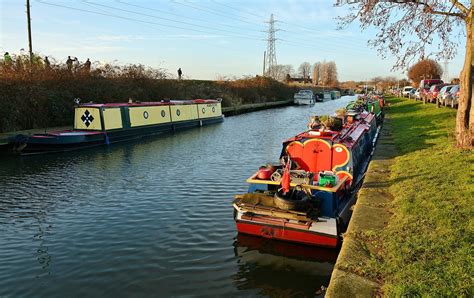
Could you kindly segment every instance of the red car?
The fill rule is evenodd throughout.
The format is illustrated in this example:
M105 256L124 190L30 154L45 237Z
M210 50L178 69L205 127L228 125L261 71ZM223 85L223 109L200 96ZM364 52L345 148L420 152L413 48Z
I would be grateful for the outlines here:
M427 101L432 103L436 103L439 92L446 84L436 84L438 85L433 85L429 90L429 91L427 94Z
M442 84L444 83L442 80L438 79L423 79L425 80L421 80L419 86L420 91L420 95L421 99L425 102L428 101L430 88L434 85L438 84Z

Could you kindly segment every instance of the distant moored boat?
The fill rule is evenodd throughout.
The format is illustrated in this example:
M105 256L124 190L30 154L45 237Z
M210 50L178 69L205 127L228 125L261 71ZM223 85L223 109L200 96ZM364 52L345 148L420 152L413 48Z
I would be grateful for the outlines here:
M91 103L83 104L78 104L75 108L74 128L70 130L56 131L46 133L29 135L16 135L8 138L8 152L19 154L34 154L75 150L138 138L145 136L158 134L184 128L196 127L223 121L220 100L204 99L197 99L193 100L180 100L153 102L112 103L100 104Z

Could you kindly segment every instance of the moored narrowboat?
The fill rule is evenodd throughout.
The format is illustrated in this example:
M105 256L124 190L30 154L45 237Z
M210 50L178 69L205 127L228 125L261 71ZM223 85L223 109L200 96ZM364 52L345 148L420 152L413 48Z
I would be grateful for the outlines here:
M93 103L79 104L75 107L74 125L72 130L54 131L46 133L29 135L16 135L8 138L8 152L24 155L75 150L114 143L172 131L185 128L195 127L222 122L223 118L220 100L204 99L195 100L184 100L153 102L138 102L97 104Z
M262 237L311 245L330 247L336 247L340 241L340 235L346 229L351 213L350 209L356 200L356 193L362 181L374 148L379 129L375 114L365 110L361 110L359 105L354 109L349 109L342 115L331 117L325 126L318 118L310 124L310 129L283 142L283 146L278 164L263 166L247 180L249 188L247 193L236 196L233 203L235 220L238 232Z

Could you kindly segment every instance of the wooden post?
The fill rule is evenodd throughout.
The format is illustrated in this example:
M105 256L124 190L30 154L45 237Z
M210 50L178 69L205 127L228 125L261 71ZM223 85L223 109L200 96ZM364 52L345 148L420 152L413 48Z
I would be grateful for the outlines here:
M30 64L30 68L33 64L33 54L32 45L31 26L30 7L30 0L27 0L27 15L28 33L29 46Z

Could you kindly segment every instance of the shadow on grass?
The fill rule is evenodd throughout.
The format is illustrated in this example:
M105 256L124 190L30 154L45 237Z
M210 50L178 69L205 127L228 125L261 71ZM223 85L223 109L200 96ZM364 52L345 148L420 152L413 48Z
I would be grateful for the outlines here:
M401 154L426 149L431 147L443 136L447 136L447 131L445 134L444 129L446 126L446 119L449 115L449 111L442 109L438 109L433 105L424 105L419 102L412 101L396 98L390 98L388 102L393 103L389 109L390 117L393 119L392 132L395 137L395 143Z

